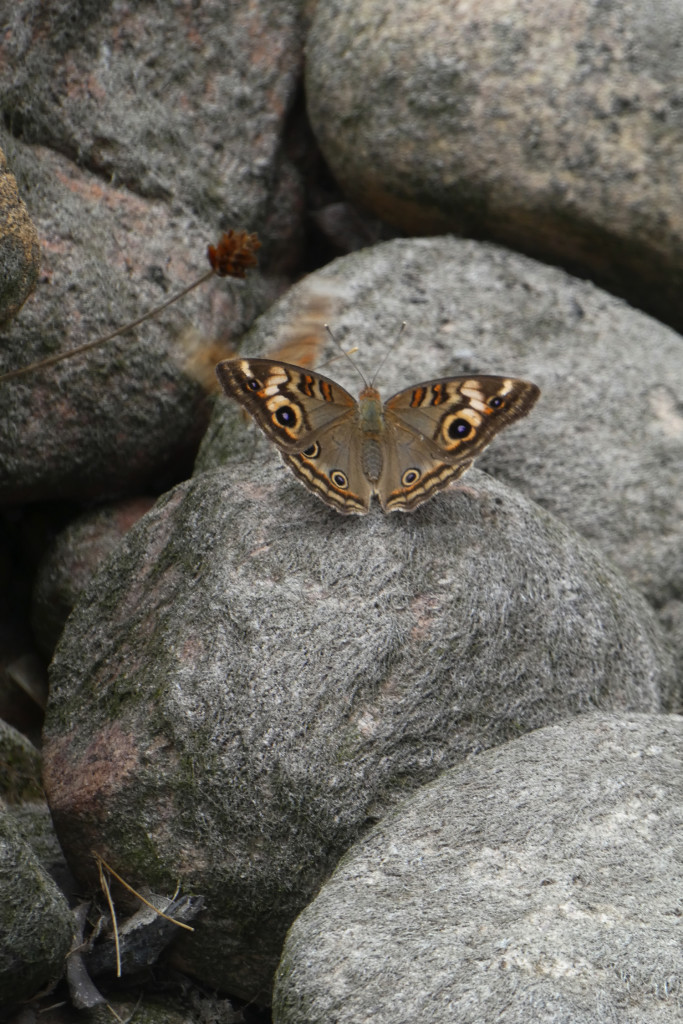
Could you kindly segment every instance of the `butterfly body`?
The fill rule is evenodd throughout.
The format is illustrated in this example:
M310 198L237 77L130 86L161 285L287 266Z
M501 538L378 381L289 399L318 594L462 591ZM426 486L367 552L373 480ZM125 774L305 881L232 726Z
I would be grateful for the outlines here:
M220 362L215 370L226 393L243 405L278 448L286 464L309 489L337 511L348 514L365 514L375 494L384 511L411 510L462 475L499 430L527 413L540 393L535 384L511 378L488 376L453 377L421 383L399 392L384 402L375 388L366 386L356 401L347 391L321 374L279 361L264 359L236 359Z
M382 443L386 434L386 426L380 394L376 389L367 386L361 393L358 400L358 409L356 417L361 438L361 465L365 476L373 483L377 483L381 475L383 464Z

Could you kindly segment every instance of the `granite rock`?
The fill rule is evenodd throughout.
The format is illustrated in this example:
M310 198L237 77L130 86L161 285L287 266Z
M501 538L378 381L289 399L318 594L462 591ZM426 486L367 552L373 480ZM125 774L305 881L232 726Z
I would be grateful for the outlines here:
M273 1020L278 1024L322 1024L343 1019L346 1024L392 1024L497 1021L507 1024L608 1022L673 1024L680 1019L680 942L677 933L681 885L681 757L683 753L683 720L676 716L594 714L553 725L471 758L419 791L352 848L329 881L290 929L275 985Z
M351 844L409 793L474 752L592 708L656 711L672 687L672 666L653 612L627 581L569 527L504 485L472 469L462 487L452 488L409 515L342 517L310 496L273 460L204 473L169 493L132 527L94 578L69 618L53 660L44 739L45 785L56 828L69 863L84 890L97 885L93 848L132 885L171 894L179 881L183 892L202 894L206 906L194 935L178 937L175 964L223 992L266 1003L285 932Z
M487 0L486 4L409 0L399 5L366 0L351 4L338 0L318 0L307 44L306 76L308 109L312 127L333 173L350 199L411 235L450 231L494 241L587 276L679 329L683 323L683 298L679 270L683 253L683 215L680 200L683 184L683 133L680 40L683 29L683 11L676 1L602 3L584 0L555 6L539 0Z

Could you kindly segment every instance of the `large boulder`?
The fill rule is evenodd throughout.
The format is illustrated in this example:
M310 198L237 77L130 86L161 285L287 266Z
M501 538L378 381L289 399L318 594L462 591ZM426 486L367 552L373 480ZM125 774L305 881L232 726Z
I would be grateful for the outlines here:
M407 794L474 752L591 708L655 711L672 686L672 667L653 613L642 597L579 535L511 489L471 470L462 487L448 490L413 513L346 518L323 506L271 458L202 474L168 494L127 533L85 592L67 623L53 661L45 733L45 784L55 824L71 867L84 889L97 885L95 849L129 884L171 894L177 886L204 897L206 907L193 935L177 939L174 961L215 988L266 1003L285 932L351 844Z
M683 749L683 721L680 717L594 714L545 728L469 759L414 795L350 850L328 883L290 929L277 977L273 1004L275 1024L322 1024L343 1019L346 1024L397 1024L492 1021L592 1024L597 1021L673 1023L680 1020L678 902L682 882L680 772Z

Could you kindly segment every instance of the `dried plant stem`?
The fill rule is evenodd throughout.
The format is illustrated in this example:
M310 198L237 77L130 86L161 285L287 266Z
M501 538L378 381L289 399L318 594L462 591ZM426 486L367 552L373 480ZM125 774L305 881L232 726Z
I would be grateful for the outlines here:
M0 383L13 379L30 372L47 367L97 347L134 328L156 315L214 276L214 271L210 270L193 283L180 291L151 311L105 336L86 343L74 349L54 355L0 375Z
M121 978L121 969L120 948L117 923L116 914L111 896L108 882L105 877L103 869L103 865L110 870L104 861L98 857L98 865L100 881L101 886L104 892L108 903L111 916L116 953L116 962L117 966L116 977Z
M123 878L112 869L96 851L93 851L93 855L97 861L102 874L102 866L121 884L130 892L157 914L162 917L181 928L193 932L194 928L183 922L177 920L161 911L148 900L127 883Z

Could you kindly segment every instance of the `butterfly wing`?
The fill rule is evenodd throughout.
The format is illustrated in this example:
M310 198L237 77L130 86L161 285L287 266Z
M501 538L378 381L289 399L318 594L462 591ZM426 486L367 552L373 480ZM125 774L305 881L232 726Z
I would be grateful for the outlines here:
M217 364L216 372L226 394L240 402L268 437L278 447L285 462L307 488L340 512L362 514L368 510L373 489L362 473L357 432L354 428L358 403L346 390L322 375L291 364L269 359L234 359Z
M320 431L316 440L303 451L295 453L282 453L282 457L299 479L324 502L343 514L364 514L368 512L374 487L362 471L360 438L353 419L332 424Z
M388 445L383 472L377 487L378 498L386 511L412 509L462 475L501 429L527 414L541 393L537 386L523 380L492 376L477 376L440 379L416 385L391 397L384 406Z
M216 368L216 373L226 394L241 403L268 437L282 452L296 452L307 448L325 427L340 420L353 418L357 404L353 397L341 387L324 376L288 363L267 359L236 359L221 361Z

